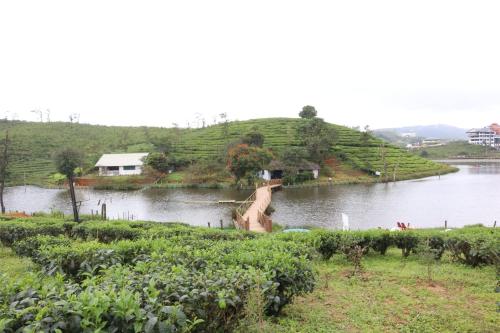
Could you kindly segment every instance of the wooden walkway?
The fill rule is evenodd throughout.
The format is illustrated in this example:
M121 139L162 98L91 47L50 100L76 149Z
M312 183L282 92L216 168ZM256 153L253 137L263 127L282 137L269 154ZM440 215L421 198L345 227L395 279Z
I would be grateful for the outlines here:
M270 217L265 214L265 211L271 202L272 196L272 189L282 186L281 180L272 180L255 189L257 190L237 208L235 224L238 228L250 231L262 233L272 231L272 221Z

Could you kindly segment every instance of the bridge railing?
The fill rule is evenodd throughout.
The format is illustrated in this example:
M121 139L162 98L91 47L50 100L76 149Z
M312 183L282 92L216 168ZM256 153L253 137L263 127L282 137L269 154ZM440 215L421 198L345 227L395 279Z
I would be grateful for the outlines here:
M267 232L272 232L272 219L268 216L263 211L259 209L258 212L258 221L262 226L265 230Z
M270 182L269 180L267 185L271 186L276 185L282 185L282 180L280 179L271 179Z
M256 191L255 191L245 200L244 200L242 204L236 208L236 218L234 221L239 229L249 230L249 217L245 220L243 217L245 213L253 203L255 201L256 197Z
M248 218L245 220L242 215L241 216L238 212L236 215L236 219L234 221L238 229L249 230L249 218Z

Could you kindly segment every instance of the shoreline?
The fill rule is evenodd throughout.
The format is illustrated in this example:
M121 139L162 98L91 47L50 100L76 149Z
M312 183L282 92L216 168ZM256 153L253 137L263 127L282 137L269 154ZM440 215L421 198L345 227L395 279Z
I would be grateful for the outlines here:
M162 183L150 184L138 187L123 187L123 184L116 186L77 186L76 189L89 189L97 191L117 191L126 192L141 191L149 189L230 189L253 190L255 186L243 186L238 188L233 184L225 182L226 183ZM386 182L376 177L368 175L364 177L356 177L340 179L333 179L330 181L326 179L311 181L299 184L287 185L283 184L283 188L299 188L322 187L338 185L351 185L366 184L389 183L393 183L392 178ZM420 179L454 173L460 170L452 166L450 169L442 172L435 172L437 171L418 173L410 176L400 177L396 177L396 182ZM44 189L57 189L64 190L68 188L63 185L53 185L35 183L31 184L26 184L7 186L7 188L26 186L32 186Z

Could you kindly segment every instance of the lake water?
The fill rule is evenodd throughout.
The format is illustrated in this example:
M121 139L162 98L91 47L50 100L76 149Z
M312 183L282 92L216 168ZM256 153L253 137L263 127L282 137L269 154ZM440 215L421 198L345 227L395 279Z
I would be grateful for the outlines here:
M444 220L448 220L448 225L454 227L478 223L492 226L493 220L500 220L500 161L494 162L475 161L453 164L461 169L456 173L438 177L384 184L336 185L324 187L300 188L290 188L274 193L272 206L276 209L271 218L274 222L291 227L308 225L329 228L339 228L341 224L341 212L348 215L352 229L364 229L377 227L389 228L394 227L397 221L408 223L416 227L432 227L443 226ZM220 200L244 200L251 191L200 189L152 189L131 192L99 191L87 189L78 189L77 194L78 200L82 200L81 213L88 213L99 208L99 204L103 202L107 204L108 218L129 218L158 221L176 221L205 226L209 223L219 226L221 218L227 226L231 220L231 209L236 205L216 203ZM70 213L70 199L67 190L44 189L31 186L6 188L5 198L7 209L28 212L58 210Z

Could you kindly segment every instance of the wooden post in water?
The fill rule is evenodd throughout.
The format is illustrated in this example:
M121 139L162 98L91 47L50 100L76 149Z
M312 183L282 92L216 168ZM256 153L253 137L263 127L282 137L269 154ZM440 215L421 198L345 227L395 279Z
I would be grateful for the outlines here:
M223 229L223 221L224 220L220 219L220 228Z
M102 220L106 220L107 218L106 205L104 202L101 207L101 218Z

